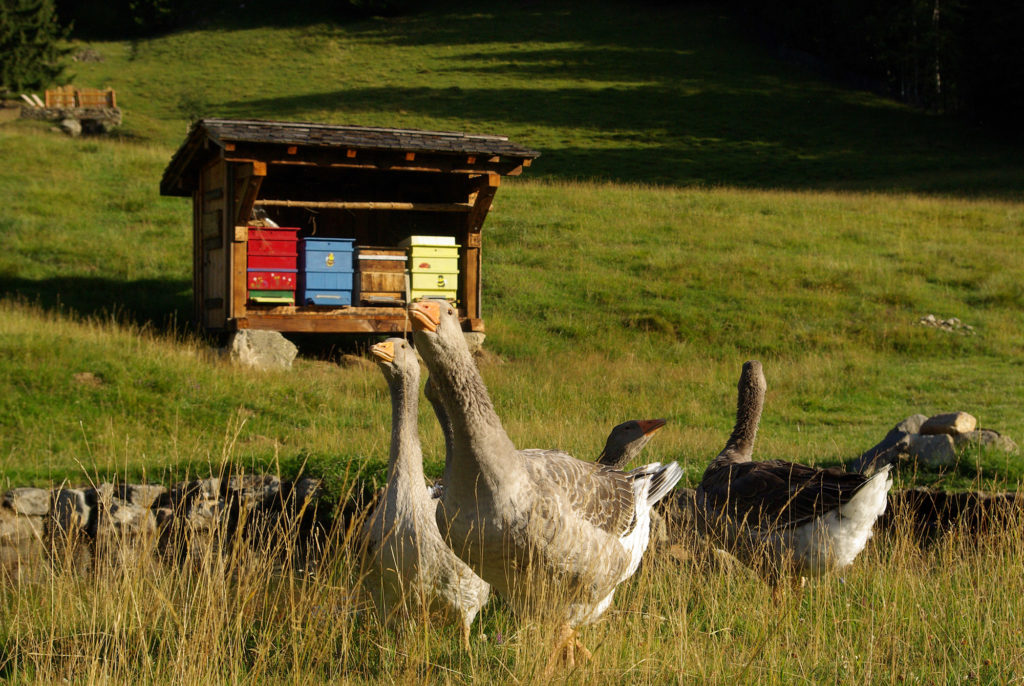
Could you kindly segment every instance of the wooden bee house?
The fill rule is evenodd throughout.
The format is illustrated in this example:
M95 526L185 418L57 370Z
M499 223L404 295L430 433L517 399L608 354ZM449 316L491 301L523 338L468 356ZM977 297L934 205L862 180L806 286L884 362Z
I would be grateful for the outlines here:
M409 330L404 305L414 295L408 278L387 277L397 267L385 263L402 254L411 237L434 237L456 247L457 264L446 265L447 287L435 295L455 301L466 330L484 331L481 309L482 226L503 175L519 175L539 154L499 136L269 121L206 119L196 123L162 175L160 194L193 198L193 283L196 320L201 327L215 332L251 328L285 332L364 333L396 333ZM263 241L276 227L295 244ZM359 274L360 261L368 272Z

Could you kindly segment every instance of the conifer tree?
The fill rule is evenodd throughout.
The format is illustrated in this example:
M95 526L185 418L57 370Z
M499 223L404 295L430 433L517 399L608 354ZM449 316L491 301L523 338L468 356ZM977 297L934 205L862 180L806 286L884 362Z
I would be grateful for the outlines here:
M58 81L64 70L63 60L70 50L61 46L61 42L67 38L71 27L61 27L57 16L53 0L0 0L0 90L19 91L42 88Z

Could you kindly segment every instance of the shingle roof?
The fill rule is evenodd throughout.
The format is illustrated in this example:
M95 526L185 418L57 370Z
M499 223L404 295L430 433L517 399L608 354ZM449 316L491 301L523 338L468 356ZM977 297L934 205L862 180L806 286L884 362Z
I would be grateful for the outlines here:
M197 122L196 128L204 129L209 137L219 142L236 141L374 149L487 155L506 155L535 159L540 153L512 143L504 136L373 127L251 120L206 119Z
M504 136L421 130L256 120L203 119L194 124L185 141L172 158L165 171L161 183L161 192L166 195L185 195L182 180L194 175L194 168L208 158L205 141L214 141L221 150L228 144L278 145L299 146L324 150L328 149L415 153L458 156L497 157L527 161L537 158L541 153L512 143Z

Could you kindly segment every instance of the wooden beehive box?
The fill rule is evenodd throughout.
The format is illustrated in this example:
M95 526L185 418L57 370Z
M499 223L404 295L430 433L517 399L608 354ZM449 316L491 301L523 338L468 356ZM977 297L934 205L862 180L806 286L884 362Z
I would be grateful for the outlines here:
M407 301L407 252L404 248L371 246L359 246L357 253L359 288L359 300L362 305L401 305Z
M458 303L459 263L459 247L454 236L413 235L399 243L409 250L410 294L411 301L426 298L444 299Z

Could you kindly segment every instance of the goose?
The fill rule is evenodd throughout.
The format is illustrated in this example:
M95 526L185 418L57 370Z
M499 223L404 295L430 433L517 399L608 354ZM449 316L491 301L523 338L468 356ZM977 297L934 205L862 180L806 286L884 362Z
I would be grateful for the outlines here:
M469 648L470 628L475 617L488 598L490 587L450 550L441 537L435 518L436 502L434 488L426 486L417 423L420 365L410 344L402 338L390 338L371 347L371 352L387 380L392 404L392 426L387 483L377 505L364 523L363 534L367 564L363 582L380 614L386 619L412 605L431 610L440 610L450 619L457 619L461 624L463 646Z
M622 469L637 457L655 433L666 424L666 419L652 419L650 420L630 420L613 427L607 439L604 449L597 459L598 463L609 466L615 469Z
M753 359L744 364L739 382L736 423L725 447L706 469L696 492L699 528L714 541L728 548L743 562L761 572L775 588L786 573L800 579L847 567L865 547L876 521L885 511L888 492L892 484L889 465L870 477L857 473L848 473L836 468L823 469L777 460L756 462L752 460L753 447L763 407L766 384L761 364Z
M545 672L549 674L561 655L573 667L577 647L584 658L591 655L577 638L576 627L595 621L610 606L616 587L635 573L649 540L651 507L673 489L683 472L677 463L655 463L624 472L557 451L519 452L504 430L465 341L454 305L444 301L423 300L409 304L414 341L452 425L452 444L443 479L444 486L436 512L440 533L459 557L511 604L518 615L551 616L561 623Z
M652 419L650 420L629 420L613 427L607 437L605 446L595 462L620 470L637 457L656 432L667 423L665 419ZM453 438L451 423L436 388L429 376L424 386L424 393L431 405L442 431L445 443L445 457L447 462L451 454ZM543 449L520 449L519 452L531 456L542 456L550 451ZM441 481L434 488L441 488Z

